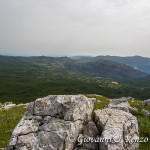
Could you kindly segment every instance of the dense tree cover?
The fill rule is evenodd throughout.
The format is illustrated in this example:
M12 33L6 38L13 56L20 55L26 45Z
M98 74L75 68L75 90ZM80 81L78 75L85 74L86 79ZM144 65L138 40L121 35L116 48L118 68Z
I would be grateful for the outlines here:
M14 103L29 102L35 100L36 98L46 96L52 94L94 94L94 93L103 95L112 98L126 96L132 96L139 99L145 99L150 98L150 79L118 79L120 80L114 79L109 79L97 77L90 76L76 72L72 72L65 69L63 65L66 61L71 60L67 58L57 58L57 59L49 57L5 57L1 56L0 59L0 102L11 101L16 102Z

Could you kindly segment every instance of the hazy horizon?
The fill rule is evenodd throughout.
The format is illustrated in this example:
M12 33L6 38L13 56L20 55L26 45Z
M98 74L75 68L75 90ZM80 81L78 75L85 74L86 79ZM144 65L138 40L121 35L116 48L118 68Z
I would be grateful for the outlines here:
M82 55L91 55L95 56L100 55L125 56L131 56L138 55L146 57L150 57L150 46L149 42L150 36L150 0L93 0L95 1L87 0L49 0L11 0L0 0L0 18L1 22L0 27L0 54L5 55L34 56L46 55L44 56L55 55L63 56L67 55L71 56Z
M10 54L0 54L0 56L10 56L14 57L12 56L16 57L14 56L18 57L16 56L21 57L42 57L40 56L49 57L89 57L104 56L113 56L116 57L114 56L119 57L137 57L135 56L140 57L150 58L150 57L146 56L136 55L122 56L118 55L54 55L56 54L48 55L24 55Z

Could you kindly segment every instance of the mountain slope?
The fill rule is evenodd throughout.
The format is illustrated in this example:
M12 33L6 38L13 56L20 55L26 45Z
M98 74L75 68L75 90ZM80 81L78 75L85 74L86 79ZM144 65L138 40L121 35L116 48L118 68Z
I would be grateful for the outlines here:
M73 57L69 57L74 60L85 61L89 61L95 58L96 57L88 56L71 56Z
M96 76L108 78L144 78L148 76L149 75L145 73L132 68L126 65L116 62L109 60L101 59L97 58L91 61L81 61L73 60L67 57L62 57L58 58L41 56L39 57L14 57L0 56L0 66L1 72L6 70L7 68L7 72L16 70L17 71L22 70L26 75L27 70L28 70L34 73L44 69L49 70L54 73L58 72L60 73L64 72L67 73L68 71L77 72L83 73L92 76Z
M138 56L129 57L125 57L111 56L97 56L96 59L98 58L99 60L100 58L114 61L122 63L137 69L150 74L150 58Z
M0 56L0 102L12 101L18 103L29 102L39 97L42 97L51 94L68 94L89 93L87 94L95 93L104 95L112 98L126 96L131 96L143 99L149 98L150 84L150 78L141 78L147 75L134 69L124 65L110 61L104 60L102 62L97 60L91 62L87 62L72 60L66 57L57 58L40 56L41 57L16 57ZM118 78L114 79L100 78L102 77L114 78ZM128 78L129 77L134 77L134 79ZM139 76L141 79L137 79Z
M116 62L108 60L102 59L94 59L94 60L86 62L77 63L71 64L67 64L67 69L71 70L72 71L79 72L94 76L98 76L108 78L144 78L148 76L149 75L145 73L132 68L126 65Z
M112 56L107 55L108 56L98 56L94 57L90 56L75 56L70 58L72 59L82 61L90 61L96 59L100 59L111 60L117 62L122 63L136 69L150 74L150 58L146 57L137 56L129 57Z

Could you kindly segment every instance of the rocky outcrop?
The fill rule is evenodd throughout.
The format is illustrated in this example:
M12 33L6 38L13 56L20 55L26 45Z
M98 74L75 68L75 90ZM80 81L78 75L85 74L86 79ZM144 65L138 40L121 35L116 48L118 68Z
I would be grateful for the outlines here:
M146 116L150 116L150 111L143 109L140 111Z
M145 101L141 104L145 107L148 106L150 106L150 99L146 100L143 100Z
M83 95L51 95L46 97L37 99L33 102L29 104L26 112L17 126L13 132L8 146L8 150L72 150L129 150L137 150L139 145L137 141L138 141L139 137L138 129L138 125L136 117L129 113L129 105L126 99L121 98L116 100L111 100L109 107L102 110L95 110L93 114L93 122L91 122L91 117L94 105L95 98L88 98Z
M7 102L3 104L0 103L0 110L6 110L16 106L24 106L26 109L27 107L29 104L30 103L22 104L17 104L19 105L14 104L11 102Z
M29 150L27 149L34 150L69 150L73 149L74 146L76 142L78 136L83 127L84 124L87 124L91 118L91 116L95 100L96 99L90 98L88 98L82 95L60 95L58 96L53 95L38 99L37 100L29 105L27 110L25 114L13 132L12 135L11 139L8 146L8 150L14 150L12 149L23 150Z

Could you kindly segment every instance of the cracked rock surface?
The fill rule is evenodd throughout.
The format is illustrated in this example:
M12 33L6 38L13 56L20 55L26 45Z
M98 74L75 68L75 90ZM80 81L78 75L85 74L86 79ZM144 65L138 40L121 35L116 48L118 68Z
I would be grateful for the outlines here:
M7 149L10 150L138 150L139 143L133 141L139 139L138 126L136 117L129 113L129 108L130 106L125 98L111 100L109 107L102 110L99 109L94 111L93 116L93 122L91 122L91 117L94 105L96 98L88 98L83 95L49 95L49 96L42 98L37 99L33 102L29 104L27 110L17 126L13 132ZM124 108L123 106L128 106Z
M136 142L130 143L131 140L139 140L138 125L136 117L129 113L122 111L123 110L112 109L106 108L108 109L98 110L94 111L94 121L98 129L101 134L101 137L99 138L103 139L99 144L99 149L102 150L129 150L127 149L133 150L137 150L139 145L138 142ZM129 138L130 140L130 141L128 140ZM106 140L108 141L105 141Z
M129 103L128 102L130 97L126 98L127 97L121 97L123 98L115 99L111 99L110 104L109 102L108 108L121 110L127 112L134 113L132 112L137 111L137 109L135 108L130 107Z
M28 107L26 112L19 123L16 127L12 134L9 144L7 148L9 150L65 150L71 150L74 146L78 135L82 128L84 123L90 121L95 99L86 97L82 95L51 95L46 97L35 100L35 102L30 103Z

